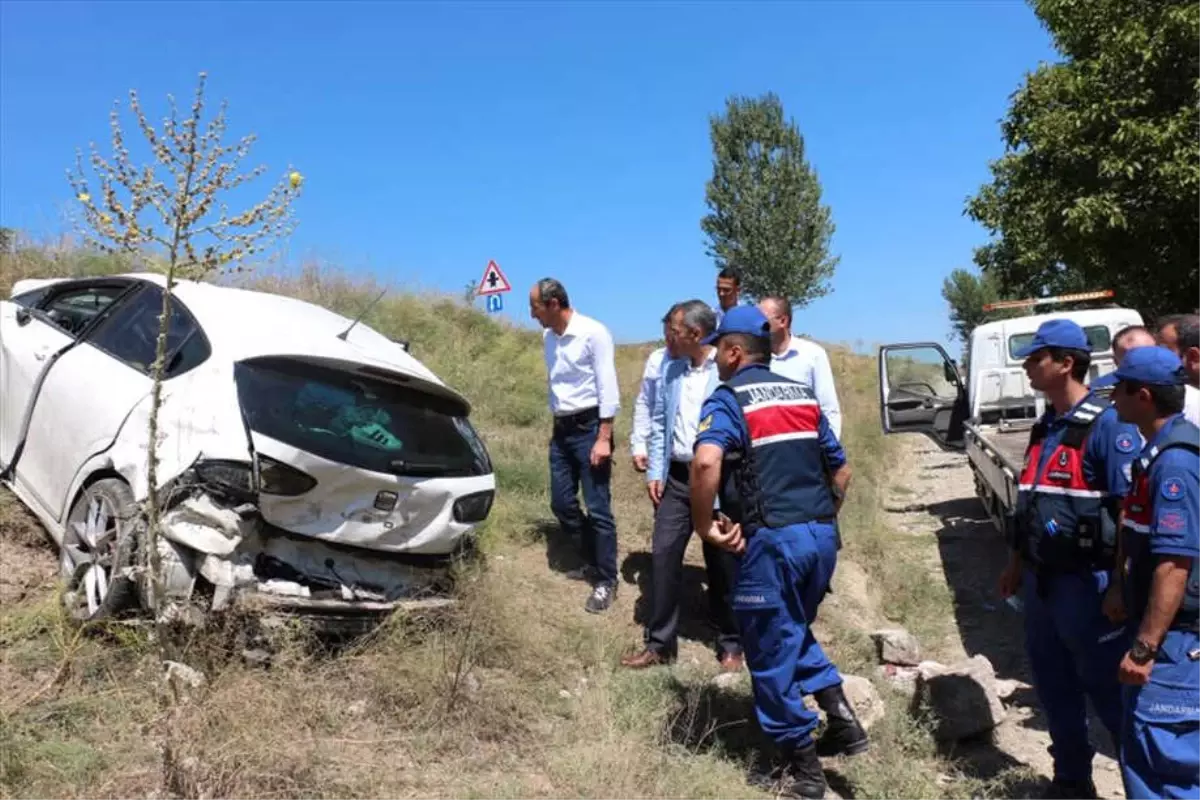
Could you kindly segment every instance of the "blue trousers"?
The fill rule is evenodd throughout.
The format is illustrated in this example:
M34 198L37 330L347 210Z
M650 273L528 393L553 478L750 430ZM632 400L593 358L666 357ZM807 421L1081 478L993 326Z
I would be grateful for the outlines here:
M826 591L836 562L836 537L823 530L833 526L807 523L778 529L760 529L749 538L739 568L732 603L741 634L747 665L752 678L756 715L763 731L784 751L807 746L819 717L803 704L803 695L841 684L841 676L812 635L809 622Z
M1064 781L1090 781L1094 751L1089 741L1086 701L1089 697L1114 743L1120 742L1123 712L1121 684L1117 680L1119 665L1131 642L1126 627L1112 624L1102 613L1102 600L1108 577L1103 573L1062 573L1044 578L1039 586L1037 578L1027 570L1022 586L1025 609L1025 644L1038 697L1046 716L1050 736L1055 778Z
M1200 647L1200 639L1195 632L1169 631L1162 643L1148 683L1143 686L1124 686L1126 710L1121 749L1122 775L1127 798L1200 798L1200 661L1189 659L1189 653Z
M593 418L556 420L549 448L551 508L562 529L570 535L581 537L583 561L596 569L600 582L615 586L618 580L617 549L617 536L614 517L611 508L611 459L599 468L590 466L590 454L599 432L599 419ZM581 486L587 514L581 509L578 494Z

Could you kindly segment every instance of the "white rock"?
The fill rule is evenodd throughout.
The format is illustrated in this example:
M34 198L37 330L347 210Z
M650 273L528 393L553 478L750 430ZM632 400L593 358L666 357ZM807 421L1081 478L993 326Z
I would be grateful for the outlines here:
M915 637L906 630L899 628L877 630L871 634L871 639L875 642L878 658L881 663L914 666L920 664L920 649L919 644Z
M910 698L915 694L918 671L916 667L886 664L877 667L877 675L889 685Z
M885 717L886 707L873 682L866 678L846 674L843 678L843 691L864 729L868 729Z
M711 684L723 689L729 690L736 688L743 681L743 673L739 672L720 672L711 679Z
M971 658L947 667L933 662L923 662L919 665L916 689L911 708L915 712L927 705L936 722L934 737L941 741L953 741L984 733L994 728L1007 717L997 691L994 667L984 655L977 655Z

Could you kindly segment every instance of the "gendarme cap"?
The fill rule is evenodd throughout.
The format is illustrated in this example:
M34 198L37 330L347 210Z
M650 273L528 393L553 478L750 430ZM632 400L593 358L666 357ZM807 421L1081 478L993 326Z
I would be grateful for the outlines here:
M719 327L702 342L706 344L711 344L728 334L743 334L765 338L769 337L769 324L767 318L755 305L739 305L724 313Z

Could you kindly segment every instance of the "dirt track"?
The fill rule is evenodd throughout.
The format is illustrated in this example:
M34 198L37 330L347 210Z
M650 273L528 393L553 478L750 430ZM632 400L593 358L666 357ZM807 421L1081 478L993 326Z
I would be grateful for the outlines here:
M940 643L946 658L985 655L995 667L998 678L1020 681L1017 691L1005 701L1009 717L997 730L993 743L972 745L953 754L974 764L981 776L987 777L1023 764L1033 771L1028 780L1012 786L1011 797L1038 797L1052 770L1049 736L1032 687L1023 644L1022 617L1001 601L996 589L998 577L1007 557L1006 545L975 497L972 473L964 455L942 452L922 436L904 436L902 443L910 457L900 461L913 467L893 484L903 490L888 505L894 527L926 543L931 580L944 580L954 595L957 639ZM1124 798L1114 751L1098 719L1092 718L1092 740L1098 752L1094 762L1094 779L1101 798Z

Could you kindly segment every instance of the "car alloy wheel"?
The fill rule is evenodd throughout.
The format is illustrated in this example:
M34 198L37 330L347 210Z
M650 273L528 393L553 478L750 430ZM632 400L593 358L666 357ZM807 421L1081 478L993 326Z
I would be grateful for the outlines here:
M136 595L131 572L135 526L138 510L128 486L118 479L106 479L97 482L86 489L71 510L65 530L60 558L60 573L66 584L62 600L68 614L78 622L95 621L109 617L128 607Z

